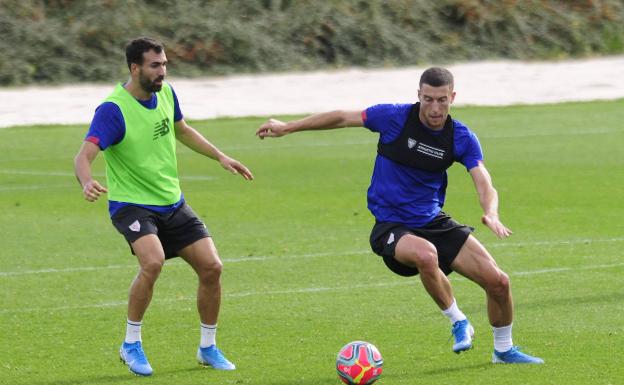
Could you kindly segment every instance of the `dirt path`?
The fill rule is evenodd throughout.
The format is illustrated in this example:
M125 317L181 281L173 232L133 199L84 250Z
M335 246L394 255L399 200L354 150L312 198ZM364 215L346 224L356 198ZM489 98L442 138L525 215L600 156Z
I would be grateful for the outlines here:
M313 113L333 109L360 109L376 103L391 102L410 102L415 100L419 76L425 67L373 70L353 69L337 71L220 77L195 79L168 78L178 95L186 119L204 119L225 116L239 116ZM452 65L448 67L455 75L457 96L456 105L500 105L546 103L624 98L624 55L604 58L555 62L524 62L510 61L476 62ZM46 123L89 123L95 108L112 89L113 84L82 84L53 87L0 88L0 127Z

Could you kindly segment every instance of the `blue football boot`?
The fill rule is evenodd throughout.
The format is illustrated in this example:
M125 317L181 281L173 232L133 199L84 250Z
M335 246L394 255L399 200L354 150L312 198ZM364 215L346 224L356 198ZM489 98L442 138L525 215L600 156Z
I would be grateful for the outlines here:
M220 370L234 370L236 369L235 365L225 358L222 352L215 345L211 345L203 349L200 347L197 352L197 359L200 364L204 366L209 366L215 369Z
M124 364L128 366L129 370L133 373L140 376L148 376L152 374L153 370L148 361L142 348L141 341L137 341L133 343L123 343L120 348L120 359Z
M460 352L468 350L472 348L472 341L474 334L474 329L470 323L466 318L465 320L454 322L452 329L452 336L454 337L453 352L459 354Z
M492 363L503 363L512 364L516 363L529 364L540 364L544 363L544 360L538 357L534 357L527 354L521 352L517 346L513 346L510 350L502 353L494 350L492 357Z

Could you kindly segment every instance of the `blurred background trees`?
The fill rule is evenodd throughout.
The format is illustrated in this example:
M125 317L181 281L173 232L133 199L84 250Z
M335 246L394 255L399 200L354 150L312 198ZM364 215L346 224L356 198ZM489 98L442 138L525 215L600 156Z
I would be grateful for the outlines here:
M624 53L624 0L575 0L565 1L543 0L329 0L325 1L291 0L193 0L183 1L147 0L0 0L0 85L121 80L128 74L123 51L126 41L143 34L163 41L170 64L170 73L179 76L194 76L249 72L316 70L354 66L369 67L388 67L502 58L521 59L554 59Z

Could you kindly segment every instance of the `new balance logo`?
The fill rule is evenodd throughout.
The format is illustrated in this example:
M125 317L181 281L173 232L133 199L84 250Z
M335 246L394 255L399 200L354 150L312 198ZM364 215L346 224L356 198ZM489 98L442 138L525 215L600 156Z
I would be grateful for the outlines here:
M161 122L156 123L154 131L153 140L155 140L163 136L167 135L170 131L170 122L169 118L166 118L160 121Z

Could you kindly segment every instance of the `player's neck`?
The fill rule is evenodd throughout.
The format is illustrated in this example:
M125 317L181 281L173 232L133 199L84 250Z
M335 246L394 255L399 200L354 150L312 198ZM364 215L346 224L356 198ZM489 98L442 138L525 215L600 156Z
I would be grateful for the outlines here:
M151 92L145 91L137 81L133 81L131 77L125 84L124 87L131 95L137 99L142 100L149 100L152 96Z
M445 125L445 124L440 125L442 126L434 127L430 126L427 121L423 116L419 116L419 119L422 125L429 130L434 131L440 131L444 129Z

